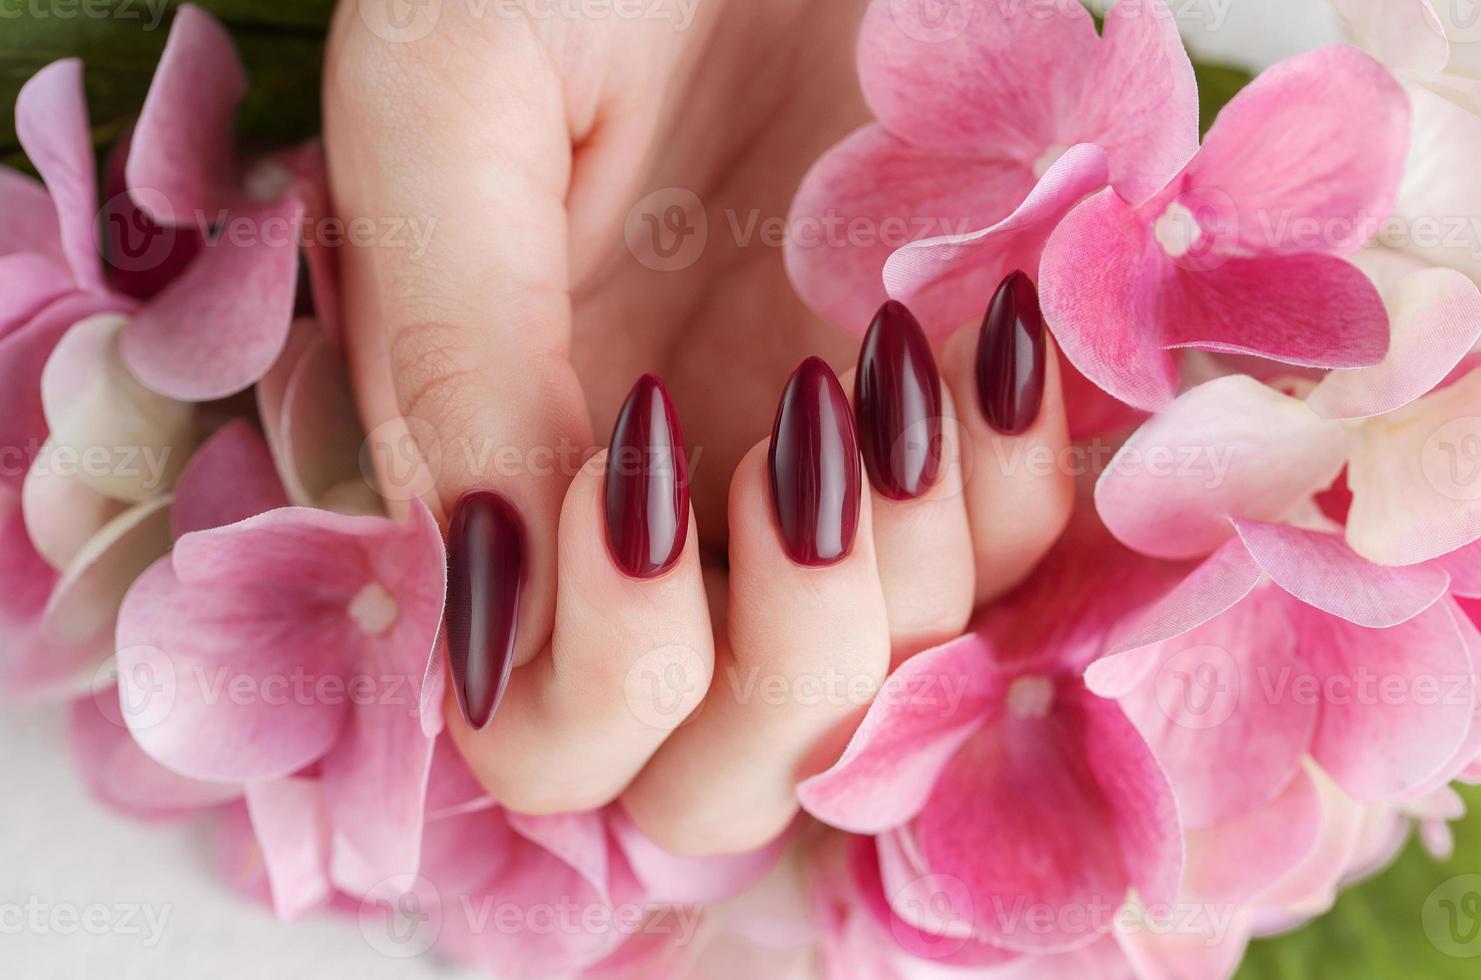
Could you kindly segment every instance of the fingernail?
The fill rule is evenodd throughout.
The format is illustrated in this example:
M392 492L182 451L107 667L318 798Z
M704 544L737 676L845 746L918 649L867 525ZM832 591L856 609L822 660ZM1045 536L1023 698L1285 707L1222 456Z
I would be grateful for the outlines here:
M860 467L858 450L848 403L832 370L820 358L810 356L793 372L781 399L770 446L769 465L772 499L785 550L793 561L804 566L823 566L842 560L851 549L857 526L860 497Z
M682 434L673 405L659 378L647 373L637 381L621 409L611 437L604 482L605 523L609 550L621 570L636 578L651 578L664 573L677 561L687 538L689 506L687 472Z
M976 358L976 372L979 403L984 417L996 431L1012 435L1021 433L1031 426L1039 413L1044 388L1045 368L1044 325L1036 289L1030 278L1021 271L1015 271L1004 280L991 301L982 324Z
M863 341L856 375L854 408L862 457L873 487L881 494L895 500L913 499L926 492L934 483L940 464L942 403L939 374L927 340L914 315L902 304L891 299L879 308Z
M469 491L460 498L454 510L449 530L448 587L445 615L451 669L458 703L468 724L479 731L488 725L506 689L512 665L526 565L524 525L516 509L503 495L490 491Z

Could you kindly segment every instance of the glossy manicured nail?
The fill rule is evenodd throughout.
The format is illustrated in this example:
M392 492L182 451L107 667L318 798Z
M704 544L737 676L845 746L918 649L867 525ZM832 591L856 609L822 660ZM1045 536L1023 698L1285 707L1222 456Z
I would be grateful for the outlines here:
M689 506L687 473L681 429L671 401L659 378L647 373L637 381L621 409L612 434L605 475L604 500L607 542L612 556L624 573L639 578L656 577L671 568L681 554L687 537Z
M1022 433L1033 424L1039 412L1043 394L1045 374L1045 351L1044 326L1036 288L1026 273L1017 270L1004 280L991 301L981 327L976 358L976 379L981 410L988 423L999 432L1011 435Z
M840 561L851 550L857 526L861 486L859 455L848 403L832 370L818 357L809 357L794 371L783 394L775 420L769 458L770 483L773 503L785 550L795 563L820 567Z
M903 500L919 497L934 484L940 464L942 432L941 421L942 405L940 379L929 344L916 319L903 304L890 299L877 311L862 345L855 381L854 407L861 453L872 484L879 493L892 499Z
M451 669L458 703L468 724L480 730L488 725L506 689L512 665L521 596L526 572L525 535L522 520L513 505L500 494L490 491L469 491L459 499L450 521L448 553L448 588L445 615Z

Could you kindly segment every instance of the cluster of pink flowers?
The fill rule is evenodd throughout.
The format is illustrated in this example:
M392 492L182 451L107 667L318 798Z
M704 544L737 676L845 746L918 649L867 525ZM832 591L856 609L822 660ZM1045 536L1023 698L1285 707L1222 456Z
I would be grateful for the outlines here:
M328 907L376 920L409 894L435 915L438 948L504 976L926 978L1229 976L1251 937L1288 929L1328 909L1340 887L1384 865L1415 825L1437 854L1462 808L1450 782L1481 779L1481 484L1480 241L1460 249L1423 229L1427 218L1481 213L1469 185L1481 131L1473 57L1427 0L1333 0L1361 44L1314 50L1266 70L1225 108L1200 144L1195 74L1163 0L1120 0L1099 30L1082 6L1057 0L981 0L943 30L917 0L879 0L868 9L858 46L860 83L877 119L823 155L798 190L792 220L926 218L955 232L894 247L789 241L786 264L800 295L839 326L859 328L887 296L906 302L934 337L967 322L1010 270L1031 274L1064 367L1073 432L1119 444L1058 545L1024 584L979 613L966 635L906 660L889 678L838 762L797 789L807 816L765 850L720 859L678 859L646 840L619 809L537 818L503 810L482 791L441 729L445 549L432 515L415 500L391 517L358 457L364 440L344 372L332 254L299 234L327 210L318 145L243 161L231 144L232 114L247 85L224 29L195 7L180 8L139 120L114 150L99 191L78 61L50 64L26 84L16 106L17 133L44 183L0 168L0 615L9 698L69 702L78 767L100 800L145 819L214 813L228 877L285 919Z

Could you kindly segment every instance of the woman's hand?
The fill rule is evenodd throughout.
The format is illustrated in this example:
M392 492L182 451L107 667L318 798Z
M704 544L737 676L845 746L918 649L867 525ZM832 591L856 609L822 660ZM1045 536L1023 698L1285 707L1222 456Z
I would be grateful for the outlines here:
M788 374L813 353L850 376L858 343L806 311L787 283L777 231L807 165L867 115L853 73L853 42L864 5L856 0L644 0L640 3L444 0L414 8L402 28L385 15L399 0L341 0L326 74L326 142L334 204L340 218L415 222L430 231L422 251L398 239L346 249L341 267L348 348L364 421L374 435L407 428L430 464L428 483L388 487L420 494L445 523L465 491L491 488L515 506L526 530L525 571L511 679L491 723L475 732L449 700L448 727L475 772L498 801L518 811L553 812L598 806L618 797L645 832L677 853L747 850L781 831L796 812L795 779L830 763L891 661L961 631L974 604L1002 593L1036 562L1068 519L1072 478L1055 462L1067 439L1052 347L1042 409L1027 432L1005 436L984 420L973 375L978 328L969 324L939 352L946 415L944 460L930 493L906 502L864 492L853 545L839 561L811 568L789 558L772 503L767 439ZM613 562L603 512L604 456L581 464L603 444L635 379L657 373L671 391L688 449L694 521L677 562L655 578L633 578Z

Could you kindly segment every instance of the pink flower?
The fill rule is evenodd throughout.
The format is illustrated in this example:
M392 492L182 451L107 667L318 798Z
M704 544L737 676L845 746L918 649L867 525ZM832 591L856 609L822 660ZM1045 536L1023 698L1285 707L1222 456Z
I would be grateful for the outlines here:
M1109 628L1176 581L1176 567L1134 560L1102 533L1086 529L1068 536L1027 583L983 614L973 633L911 658L888 679L838 764L798 787L806 809L832 826L876 837L884 886L895 915L928 936L953 936L967 962L1002 962L1017 952L1043 953L1082 947L1110 928L1109 916L1133 888L1149 905L1173 900L1181 867L1180 831L1171 789L1150 750L1119 706L1087 691L1081 673L1100 653ZM1115 591L1105 589L1109 568L1117 568ZM1106 919L1080 913L1097 907L1106 910Z
M1107 13L1103 38L1082 6L1049 0L996 0L955 6L943 26L928 0L876 0L866 13L858 44L859 81L878 122L860 128L825 154L805 177L792 207L785 260L793 283L811 308L845 329L861 333L886 294L905 296L927 330L938 337L979 312L998 282L1014 268L1037 269L1040 250L1056 222L1083 196L1110 183L1138 201L1160 188L1197 149L1197 99L1194 78L1171 15L1161 1L1119 4ZM903 292L915 268L956 259L952 272ZM895 247L942 234L903 251L885 264Z
M1381 361L1388 343L1388 321L1376 288L1345 259L1372 237L1393 208L1409 142L1409 107L1401 87L1375 61L1351 48L1336 46L1299 55L1266 71L1225 106L1197 154L1165 187L1145 198L1103 190L1072 210L1049 238L1040 272L1045 315L1065 356L1092 381L1127 403L1150 410L1168 402L1179 388L1176 351L1187 348L1252 355L1308 367L1354 369Z

